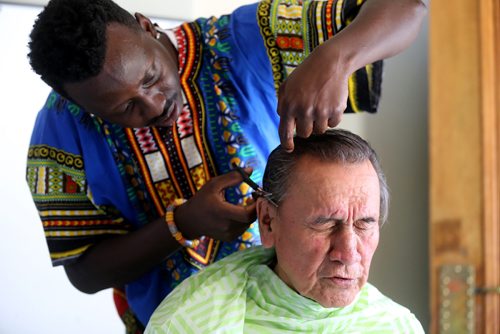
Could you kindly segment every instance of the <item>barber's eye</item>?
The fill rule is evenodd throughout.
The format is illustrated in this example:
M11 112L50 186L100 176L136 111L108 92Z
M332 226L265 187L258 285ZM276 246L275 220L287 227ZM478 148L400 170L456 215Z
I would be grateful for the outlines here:
M157 79L155 75L148 75L145 79L143 84L144 88L148 88L152 86L156 83Z

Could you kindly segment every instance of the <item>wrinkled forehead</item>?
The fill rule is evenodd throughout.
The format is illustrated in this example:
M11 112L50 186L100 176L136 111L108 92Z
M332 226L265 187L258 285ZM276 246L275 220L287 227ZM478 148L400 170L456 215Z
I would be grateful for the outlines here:
M293 199L300 200L307 204L314 204L315 201L321 201L327 198L331 200L335 199L337 203L354 203L369 202L378 203L380 195L380 187L377 174L369 159L359 163L351 163L324 161L316 158L303 158L298 161L288 178L286 189L282 202Z
M374 167L370 160L366 159L358 162L347 162L342 160L332 159L325 159L310 155L304 155L297 159L290 171L288 178L289 182L288 186L290 187L297 183L311 184L315 181L334 181L339 180L341 184L343 179L351 179L356 181L353 175L371 177L379 178ZM324 179L322 175L328 176Z

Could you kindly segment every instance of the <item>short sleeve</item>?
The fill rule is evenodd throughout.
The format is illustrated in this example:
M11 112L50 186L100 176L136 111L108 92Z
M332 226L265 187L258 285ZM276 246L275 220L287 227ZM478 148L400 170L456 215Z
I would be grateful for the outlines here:
M40 217L53 266L64 265L73 262L91 246L100 240L114 235L127 233L130 227L112 208L95 205L92 199L92 192L88 185L85 173L84 159L78 149L78 141L74 137L76 132L74 118L69 109L68 103L52 93L37 118L28 152L26 174L26 180L34 202Z

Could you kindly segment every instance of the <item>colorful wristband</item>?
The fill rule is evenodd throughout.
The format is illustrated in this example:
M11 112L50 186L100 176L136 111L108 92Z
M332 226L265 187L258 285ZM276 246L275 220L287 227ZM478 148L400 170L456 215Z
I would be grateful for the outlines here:
M175 208L185 203L187 201L184 199L175 199L173 203L167 207L166 211L165 220L171 233L174 238L178 242L184 247L194 248L199 245L199 239L189 240L184 238L182 234L178 229L175 223L174 218L174 214Z

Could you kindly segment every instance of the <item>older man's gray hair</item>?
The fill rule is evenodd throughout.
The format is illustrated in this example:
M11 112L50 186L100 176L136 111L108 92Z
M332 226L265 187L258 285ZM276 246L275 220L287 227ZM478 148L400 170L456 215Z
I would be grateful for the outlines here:
M387 219L389 203L389 191L385 176L382 170L376 153L370 145L363 139L357 135L345 130L337 129L331 129L320 135L313 135L308 138L294 137L295 148L293 152L289 153L284 150L280 145L269 156L263 179L263 189L268 192L272 193L271 199L278 204L282 201L286 194L288 187L293 180L290 178L293 174L294 168L298 160L302 157L307 155L324 161L342 164L356 164L369 160L376 171L379 180L380 190L380 208L379 225L382 226Z

